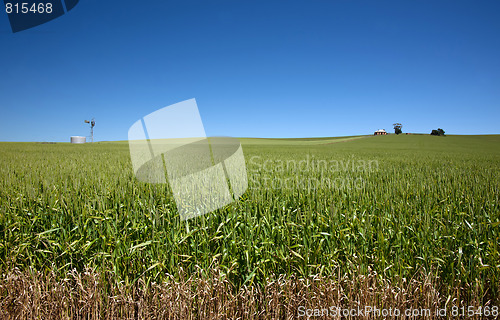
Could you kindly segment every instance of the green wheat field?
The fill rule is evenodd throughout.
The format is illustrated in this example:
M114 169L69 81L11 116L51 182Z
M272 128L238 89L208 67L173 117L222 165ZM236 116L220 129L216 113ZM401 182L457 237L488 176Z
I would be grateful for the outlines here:
M84 145L29 143L0 143L0 252L2 312L23 314L15 295L22 297L22 283L39 283L40 300L29 298L32 304L41 302L51 283L67 286L65 290L78 290L76 278L91 274L99 284L96 317L109 317L105 307L118 292L134 297L134 288L141 288L144 295L163 284L176 283L198 288L195 279L223 282L228 289L218 300L223 306L228 296L255 287L255 313L242 313L241 318L263 318L266 313L266 287L280 279L321 279L340 286L342 281L351 281L352 299L357 299L364 294L357 285L364 276L394 288L402 288L414 278L424 287L427 279L431 279L440 306L455 302L499 305L500 273L500 135L469 136L390 135L313 139L240 139L247 164L249 189L235 202L214 212L181 222L168 184L148 184L137 181L132 170L128 142L102 142ZM203 302L191 297L192 304L185 318L208 318L200 306ZM280 319L296 314L293 310L284 309L291 298L284 298L277 306ZM61 308L63 316L75 318L79 311L69 303ZM126 306L114 316L133 314L148 318L137 306L129 312ZM231 311L226 311L220 318L232 318ZM383 296L377 296L374 301L385 302ZM407 303L389 299L387 303ZM175 313L164 317L175 318Z

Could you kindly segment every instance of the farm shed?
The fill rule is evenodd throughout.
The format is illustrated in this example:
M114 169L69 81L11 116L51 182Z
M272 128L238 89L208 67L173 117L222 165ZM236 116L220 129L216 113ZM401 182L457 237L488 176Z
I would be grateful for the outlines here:
M386 133L385 129L380 129L376 131L375 130L374 135L387 135L387 131Z

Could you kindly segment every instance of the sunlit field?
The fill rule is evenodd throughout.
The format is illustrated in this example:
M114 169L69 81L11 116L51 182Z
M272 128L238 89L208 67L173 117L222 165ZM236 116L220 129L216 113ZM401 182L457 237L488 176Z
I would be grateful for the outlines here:
M347 306L363 305L429 307L476 306L500 306L500 136L469 136L390 135L313 139L240 139L246 160L249 188L239 200L217 211L181 222L168 184L148 184L137 181L132 170L128 144L124 142L102 142L86 145L26 143L0 143L0 264L3 276L0 287L3 313L40 317L52 316L77 318L83 310L102 318L122 317L207 318L294 318L300 315L298 306L328 307L332 304ZM39 288L29 293L29 286ZM85 295L94 292L91 299Z

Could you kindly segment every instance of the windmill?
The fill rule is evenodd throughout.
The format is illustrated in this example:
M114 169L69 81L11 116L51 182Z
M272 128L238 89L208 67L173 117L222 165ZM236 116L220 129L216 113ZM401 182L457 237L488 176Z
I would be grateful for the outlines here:
M95 125L95 118L91 118L93 119L89 121L90 120L85 120L85 123L90 124L91 129L90 132L90 136L92 144L93 142L93 129Z

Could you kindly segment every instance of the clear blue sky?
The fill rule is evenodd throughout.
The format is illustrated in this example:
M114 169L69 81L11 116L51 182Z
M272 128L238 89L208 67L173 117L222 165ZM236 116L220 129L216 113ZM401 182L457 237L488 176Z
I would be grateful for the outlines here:
M6 13L0 15L0 79L1 141L69 141L70 135L89 135L83 120L96 117L95 140L126 140L128 128L141 117L162 107L191 98L196 98L207 134L243 137L301 137L369 134L380 128L391 129L391 123L402 122L404 132L429 132L439 126L451 134L473 134L500 133L500 1L452 0L448 1L318 0L287 1L235 0L118 1L82 0L75 8L64 16L32 29L12 34Z

